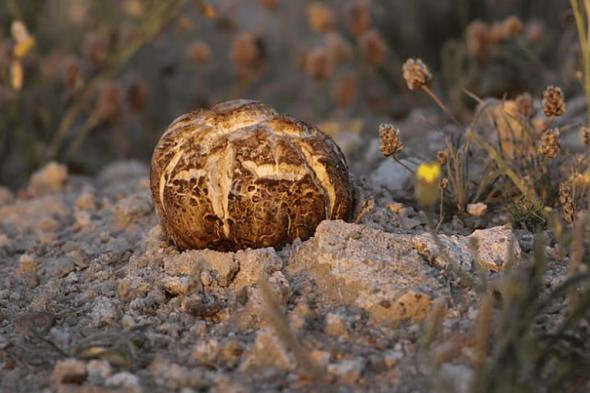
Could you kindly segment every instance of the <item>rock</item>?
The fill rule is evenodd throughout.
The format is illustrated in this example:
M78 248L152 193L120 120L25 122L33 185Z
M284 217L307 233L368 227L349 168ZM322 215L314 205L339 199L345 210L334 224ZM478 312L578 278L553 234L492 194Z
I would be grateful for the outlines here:
M6 234L0 233L0 248L8 248L12 243L12 242L8 236Z
M327 313L325 323L325 328L324 330L327 335L334 336L346 336L348 333L344 320L343 316L339 314L335 313Z
M283 344L275 334L273 330L269 328L263 328L257 332L256 338L253 346L246 352L244 361L240 364L239 369L244 372L268 370L292 370L295 364L291 357L287 352Z
M465 271L471 271L472 267L472 257L470 248L468 242L462 237L454 235L448 236L439 234L439 238L449 259L455 263L460 268ZM418 253L423 256L426 260L434 266L441 269L447 269L449 264L448 260L441 256L438 248L430 233L425 233L416 236L411 240Z
M409 173L403 166L391 159L385 159L370 176L369 180L373 188L376 189L384 188L390 191L399 191L405 189L405 188L411 177ZM406 165L413 166L413 164L405 159L401 161Z
M474 241L477 245L477 260L481 268L496 272L502 270L510 254L510 248L511 246L515 262L519 260L522 253L518 242L511 228L505 225L481 230L477 230L467 237L454 235L450 236L444 235L439 235L439 238L444 247L450 259L457 262L459 267L466 271L471 271L475 256L473 250L475 246ZM435 266L443 269L447 269L447 262L443 256L441 256L435 243L430 234L422 234L414 237L412 241L419 253Z
M202 263L203 269L206 269L212 273L212 276L209 285L217 284L222 287L228 287L240 268L239 263L236 259L234 254L230 253L226 253L210 250L197 251L197 252Z
M488 206L484 203L479 202L481 203L469 204L467 206L467 213L472 216L476 217L480 217L484 216L487 212Z
M43 263L43 267L47 274L51 277L57 278L66 276L75 269L75 265L73 261L67 258L53 258Z
M142 391L141 387L139 383L139 378L135 375L129 372L125 371L121 371L109 377L105 382L105 386L110 387L121 388L125 388L132 392L138 393Z
M14 319L13 328L16 333L22 336L26 336L38 334L43 335L47 334L55 322L55 315L48 311L29 311L20 315Z
M445 363L440 366L437 378L441 386L446 386L451 391L459 393L466 393L470 392L474 376L473 370L468 366L460 364Z
M91 315L93 322L94 326L101 327L107 325L111 325L119 319L121 315L120 307L120 303L118 300L109 298L104 296L100 296L95 299L94 304L92 308Z
M137 220L137 218L148 215L153 212L153 207L150 195L148 191L141 191L143 192L136 193L122 199L115 204L113 211L115 222L118 228L123 228Z
M11 204L14 200L14 195L12 191L6 187L2 186L0 186L0 206Z
M219 341L215 339L210 338L205 340L199 341L194 347L189 358L193 361L198 364L213 366L215 363L218 355L220 351Z
M188 368L172 362L162 356L157 355L149 366L149 371L156 381L158 385L162 385L166 387L168 391L177 391L184 388L200 390L208 386L208 382L202 372L198 369L188 369Z
M355 224L349 224L342 221L324 221L317 228L314 241L304 243L298 252L291 258L286 271L297 281L308 283L311 278L316 286L315 290L322 302L346 305L355 305L366 310L373 321L389 325L397 325L400 321L408 319L415 321L422 319L425 315L431 297L449 297L448 288L443 284L440 272L424 262L413 246L411 240L413 236L388 233Z
M492 271L501 271L508 259L511 253L515 261L519 261L522 254L519 243L510 226L505 225L475 231L467 238L476 240L478 247L478 257L481 266Z
M326 351L316 350L312 350L310 353L310 358L314 365L319 368L324 369L329 366L328 365L331 357L330 352Z
M215 286L226 287L232 286L236 291L247 285L254 285L260 276L260 272L272 273L282 268L283 264L281 259L273 248L241 250L235 253L210 250L189 250L176 254L164 257L164 271L170 275L186 275L191 276L199 273L202 282L205 287Z
M341 383L352 384L358 381L361 377L365 367L366 362L362 359L352 359L348 360L344 360L337 363L329 364L327 370L331 374L337 377Z
M82 384L86 380L87 372L85 363L73 358L66 359L57 361L51 375L51 380L57 384Z
M258 249L240 250L235 255L239 265L239 269L233 283L234 288L238 290L245 286L256 284L262 272L271 275L275 272L283 268L283 261L278 255L274 248L262 248Z
M397 214L405 207L402 203L396 202L392 202L388 204L387 207L393 214Z
M187 313L193 316L204 319L213 317L222 311L223 307L222 303L218 301L205 302L201 299L194 299L187 302L185 306L185 309Z
M78 197L75 202L75 207L82 210L96 210L95 194L88 190L84 190Z
M60 191L68 180L68 171L66 166L55 162L50 162L32 175L29 181L28 189L28 193L33 196L39 196Z
M112 373L112 369L110 364L108 361L100 359L94 359L89 361L87 365L86 365L88 381L93 384L103 384L106 380Z
M29 254L24 254L20 256L18 265L15 272L17 276L22 277L26 275L33 274L35 273L39 264L37 260L33 255Z
M172 295L178 296L176 295L186 294L189 290L191 286L191 282L189 278L185 276L179 277L166 276L162 278L162 284L165 290Z
M57 229L57 224L59 220L63 219L71 212L67 206L62 195L54 194L28 200L19 200L14 204L7 206L0 206L0 216L3 224L11 226L16 230L20 232L30 229L34 231L51 229L53 230ZM52 221L53 228L48 228L47 223Z

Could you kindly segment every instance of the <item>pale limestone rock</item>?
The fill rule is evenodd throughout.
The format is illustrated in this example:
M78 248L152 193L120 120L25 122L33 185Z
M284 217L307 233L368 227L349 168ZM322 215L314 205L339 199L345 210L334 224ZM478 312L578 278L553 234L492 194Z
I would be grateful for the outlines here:
M67 182L69 177L67 168L65 165L54 162L51 162L46 165L31 175L28 187L28 191L30 195L37 196L53 193L60 191Z

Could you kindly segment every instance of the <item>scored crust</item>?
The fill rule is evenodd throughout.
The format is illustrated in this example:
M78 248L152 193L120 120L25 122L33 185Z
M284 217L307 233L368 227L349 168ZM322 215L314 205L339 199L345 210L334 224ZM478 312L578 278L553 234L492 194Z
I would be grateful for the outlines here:
M181 248L208 248L227 251L271 246L280 247L298 238L305 240L311 236L322 219L347 219L350 210L351 196L347 166L344 156L332 139L316 128L287 115L281 115L268 105L253 100L233 100L218 104L209 109L196 110L175 119L157 143L152 157L150 179L152 196L165 237Z

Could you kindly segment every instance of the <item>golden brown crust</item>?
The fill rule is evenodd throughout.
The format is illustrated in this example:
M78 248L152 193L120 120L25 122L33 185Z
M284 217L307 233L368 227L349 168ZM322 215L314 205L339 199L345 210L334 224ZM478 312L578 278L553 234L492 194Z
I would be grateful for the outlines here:
M347 164L341 151L333 141L319 130L289 116L277 114L273 108L260 102L248 100L234 100L221 103L209 109L198 110L181 116L172 122L156 146L152 158L150 179L153 198L165 237L181 248L207 248L232 251L240 249L273 246L280 247L298 238L305 239L313 235L316 227L323 219L347 219L350 210L351 198Z

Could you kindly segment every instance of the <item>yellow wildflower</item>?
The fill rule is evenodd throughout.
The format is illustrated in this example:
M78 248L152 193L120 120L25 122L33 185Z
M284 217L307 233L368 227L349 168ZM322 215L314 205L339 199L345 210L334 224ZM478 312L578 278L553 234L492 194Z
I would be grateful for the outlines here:
M441 175L441 168L439 162L432 162L430 163L423 163L418 166L416 174L417 181L422 181L428 183L437 183Z
M30 36L19 42L14 46L13 53L15 57L20 58L24 57L33 47L35 43L35 42L34 38Z
M22 21L16 20L11 24L11 33L14 43L13 55L17 58L21 58L25 56L33 47L35 43L34 39L29 33L26 27Z
M437 202L439 195L439 181L442 173L440 163L437 161L429 163L423 163L419 165L416 171L416 196L420 205L425 206L431 206Z

